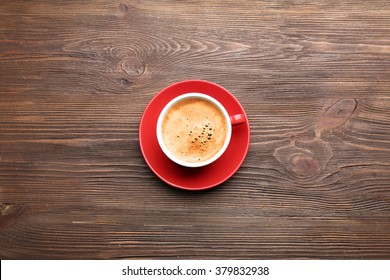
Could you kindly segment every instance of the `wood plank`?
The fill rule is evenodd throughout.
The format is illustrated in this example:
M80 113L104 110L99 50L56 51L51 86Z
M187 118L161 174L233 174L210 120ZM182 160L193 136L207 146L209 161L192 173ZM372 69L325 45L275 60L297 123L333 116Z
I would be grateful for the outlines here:
M146 258L222 258L249 259L322 258L330 259L347 258L354 259L387 258L388 252L384 249L389 247L388 233L390 224L382 219L357 218L279 217L238 213L234 210L224 211L218 210L206 216L191 209L181 208L179 214L177 209L163 210L157 217L154 210L101 207L86 208L81 207L46 209L42 207L26 210L24 216L0 237L1 242L6 245L2 251L2 258L10 258L23 256L23 258L41 258L49 255L53 258L63 259L64 255L70 255L74 258L127 258L131 257ZM21 253L20 245L24 245Z

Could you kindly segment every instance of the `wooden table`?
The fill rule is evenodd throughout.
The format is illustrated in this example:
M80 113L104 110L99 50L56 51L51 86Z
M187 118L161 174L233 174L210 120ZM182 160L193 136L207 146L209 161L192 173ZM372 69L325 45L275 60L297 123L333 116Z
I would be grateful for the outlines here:
M4 259L96 259L119 258L239 259L390 259L390 3L386 0L356 1L203 1L85 1L16 0L0 2L0 256ZM224 86L239 99L248 114L251 127L251 145L246 159L236 174L223 184L208 191L192 192L177 190L158 179L146 164L140 150L138 139L139 122L145 107L158 92L172 83L188 79L204 79Z

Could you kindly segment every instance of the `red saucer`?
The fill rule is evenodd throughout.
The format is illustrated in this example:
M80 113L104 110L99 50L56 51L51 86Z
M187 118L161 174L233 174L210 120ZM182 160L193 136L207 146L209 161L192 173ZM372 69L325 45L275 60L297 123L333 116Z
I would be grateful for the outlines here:
M139 139L141 150L146 162L154 173L162 180L170 185L181 189L190 190L204 190L218 185L230 178L239 168L243 162L249 149L250 137L250 131L248 119L243 108L239 102L230 92L218 85L207 81L195 80L190 80L173 84L164 89L153 98L145 110L140 123L139 134ZM190 92L196 92L208 94L218 100L226 109L230 115L239 114L244 114L246 121L244 124L237 125L232 128L232 135L230 143L224 154L216 161L209 165L204 167L194 168L183 167L170 160L162 151L157 141L156 130L157 120L160 112L169 101L179 95Z

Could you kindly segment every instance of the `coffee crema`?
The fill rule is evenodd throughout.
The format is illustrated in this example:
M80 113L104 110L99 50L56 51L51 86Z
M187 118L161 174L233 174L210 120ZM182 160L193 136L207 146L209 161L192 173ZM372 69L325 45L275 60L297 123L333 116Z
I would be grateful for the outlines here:
M205 99L197 97L190 97L180 101L169 108L164 117L162 124L162 138L167 149L177 158L189 163L206 161L216 155L222 148L225 142L227 135L227 123L223 113L216 105Z

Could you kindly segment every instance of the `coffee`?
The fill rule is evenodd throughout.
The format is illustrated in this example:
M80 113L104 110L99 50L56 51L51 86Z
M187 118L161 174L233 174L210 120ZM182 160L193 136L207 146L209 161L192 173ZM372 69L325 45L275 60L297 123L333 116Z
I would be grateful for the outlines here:
M166 113L162 122L162 135L163 141L167 149L177 158L189 163L206 161L216 155L223 147L228 134L227 122L223 113L216 105L205 99L197 97L190 97L182 100L173 105Z

